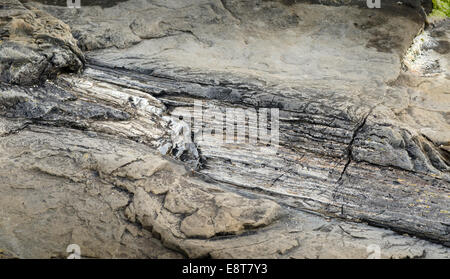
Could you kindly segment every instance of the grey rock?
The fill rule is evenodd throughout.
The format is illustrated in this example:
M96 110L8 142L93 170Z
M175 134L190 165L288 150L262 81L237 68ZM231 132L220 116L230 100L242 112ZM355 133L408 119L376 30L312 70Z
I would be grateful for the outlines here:
M0 170L2 202L0 247L8 257L63 257L66 245L78 243L87 257L104 257L323 258L366 258L370 245L378 245L385 258L447 258L449 242L449 174L448 95L448 20L422 30L425 23L416 10L400 5L371 10L363 6L327 6L289 1L130 1L99 5L72 9L33 2L20 6L35 13L39 9L68 24L87 58L87 67L81 75L60 74L53 80L34 86L2 84L0 88ZM202 101L204 108L279 109L279 143L275 152L261 142L222 144L220 133L213 142L200 141L191 118L194 101ZM205 114L205 128L214 127L217 120ZM41 220L56 220L52 226ZM5 13L18 13L13 8Z
M8 83L25 84L33 84L41 82L46 79L55 77L59 72L76 72L80 71L84 63L84 56L79 49L72 35L69 27L61 21L38 9L35 9L16 0L1 0L2 9L0 13L0 80Z

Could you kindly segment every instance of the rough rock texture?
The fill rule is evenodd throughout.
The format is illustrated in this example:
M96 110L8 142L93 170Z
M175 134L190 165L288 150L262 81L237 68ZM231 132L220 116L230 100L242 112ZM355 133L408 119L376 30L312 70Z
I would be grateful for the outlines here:
M9 136L1 141L2 155L8 150L7 156L2 156L2 229L2 248L7 248L24 257L47 257L61 255L68 244L77 243L83 247L83 255L90 257L165 257L178 255L157 245L147 231L152 231L168 246L192 256L189 250L190 242L184 239L206 239L219 235L233 235L272 223L279 215L281 207L274 202L262 199L253 200L229 193L189 177L183 167L160 157L155 152L144 145L124 140L121 144L111 137L92 135L88 136L75 130L52 128L42 128L30 125L16 136ZM204 244L204 249L213 249L214 245ZM3 242L15 238L21 241L15 242ZM31 197L25 192L33 192Z
M57 19L40 10L24 5L17 0L2 0L0 12L0 80L8 83L25 84L34 84L53 77L60 72L77 72L83 67L84 57L71 34L69 26Z
M42 10L69 25L80 49L86 51L87 67L81 75L63 75L37 86L0 84L0 183L1 187L0 254L22 257L63 257L66 245L78 243L86 257L275 257L279 258L368 257L367 247L373 244L380 246L382 257L449 257L450 159L449 47L449 20L421 32L424 24L419 12L406 6L388 6L373 10L360 6L326 6L288 1L156 1L130 0L72 9L27 1L27 10ZM199 131L190 126L194 100L203 102L204 108L223 110L227 108L279 108L279 145L274 153L265 144L205 142L197 137ZM212 129L216 120L205 113L205 130Z

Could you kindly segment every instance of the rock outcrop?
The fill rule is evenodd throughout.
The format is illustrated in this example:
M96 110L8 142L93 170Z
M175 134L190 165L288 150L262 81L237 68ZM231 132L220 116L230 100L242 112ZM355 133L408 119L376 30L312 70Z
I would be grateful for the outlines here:
M369 245L379 245L382 257L448 257L450 209L449 61L450 21L441 21L423 31L424 22L419 12L407 6L387 5L378 10L360 6L327 6L291 1L149 1L131 0L90 6L74 9L51 5L51 1L6 1L2 13L15 15L1 18L7 31L24 14L41 22L45 17L47 25L34 24L33 32L21 35L21 40L2 35L0 101L0 254L22 257L63 257L68 244L77 243L84 257L145 257L280 258L367 257ZM223 113L228 109L278 109L279 142L276 146L251 141L224 143L222 134L216 133L217 119L211 115ZM28 47L45 60L15 60L22 68L9 66L8 45ZM204 108L201 130L194 122L195 102ZM47 43L33 45L41 30L47 30ZM199 135L201 131L212 131L213 141L204 141ZM39 75L21 75L19 69L39 71ZM86 56L86 68L80 75L62 72L79 72ZM255 119L244 120L250 127ZM53 30L42 26L61 26Z
M41 82L49 78L54 78L59 72L79 72L83 66L84 57L70 31L70 27L61 21L38 9L31 8L17 0L5 0L1 2L0 19L0 80L10 83L21 84L33 84Z

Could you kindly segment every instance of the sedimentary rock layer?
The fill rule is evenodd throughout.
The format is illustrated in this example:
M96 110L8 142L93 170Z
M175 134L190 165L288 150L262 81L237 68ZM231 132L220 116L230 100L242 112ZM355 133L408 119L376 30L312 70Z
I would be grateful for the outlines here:
M7 12L20 7L20 13L1 19L10 22L24 14L44 14L62 27L64 41L51 41L51 47L35 50L41 56L62 51L68 55L62 67L49 67L53 72L25 80L4 78L0 88L1 189L4 203L0 235L0 248L20 257L59 257L69 243L79 243L88 257L366 257L368 244L381 245L382 257L448 257L449 233L450 140L449 133L449 20L442 21L422 32L424 22L419 12L409 6L391 5L372 10L360 5L338 7L276 1L146 1L130 0L73 9L28 1L8 1ZM198 133L215 129L218 120L210 112L226 112L227 107L248 110L277 109L279 114L279 142L275 145L245 142L223 143L220 133L213 141L202 141ZM193 124L194 102L201 103L204 110L201 130ZM21 72L6 63L2 55L2 77ZM63 74L65 70L77 72L83 64L83 55L87 58L83 74ZM8 36L0 47L16 42ZM46 239L40 245L33 232ZM23 36L29 41L37 31ZM28 64L24 69L36 69L36 65ZM44 81L57 73L58 77L52 81ZM47 223L56 218L52 227Z

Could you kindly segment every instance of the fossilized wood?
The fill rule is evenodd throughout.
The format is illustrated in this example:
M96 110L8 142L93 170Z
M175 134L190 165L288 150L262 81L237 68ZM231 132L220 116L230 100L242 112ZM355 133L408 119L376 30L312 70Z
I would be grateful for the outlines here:
M0 80L5 82L19 84L36 84L46 79L55 77L59 72L76 72L80 71L84 64L84 56L78 47L76 40L72 37L69 26L41 10L25 5L16 0L2 0L0 14Z
M0 84L0 127L2 202L11 206L2 206L0 244L21 257L60 256L69 243L83 242L87 250L85 255L93 257L323 257L366 257L368 244L382 243L383 257L448 257L449 233L449 185L450 181L448 71L448 20L426 31L428 45L411 42L424 25L418 14L405 7L375 11L356 7L326 7L300 3L287 6L280 2L258 1L210 1L200 2L169 1L165 7L151 1L141 7L137 0L107 8L87 7L77 11L29 2L28 9L40 9L69 24L81 50L87 50L87 67L81 75L60 74L55 81L46 81L38 86ZM199 141L180 130L190 119L178 117L191 113L194 100L202 100L204 107L276 108L280 109L280 143L276 153L268 153L267 145L259 144L214 144ZM46 240L41 244L21 228L39 232ZM42 226L42 218L57 218L53 227ZM76 215L63 220L68 213L60 208L68 208ZM48 206L46 197L53 197L56 205ZM417 236L425 240L397 234L390 230ZM36 245L36 249L26 251L28 245ZM67 188L75 196L67 198ZM88 20L95 26L86 28Z

